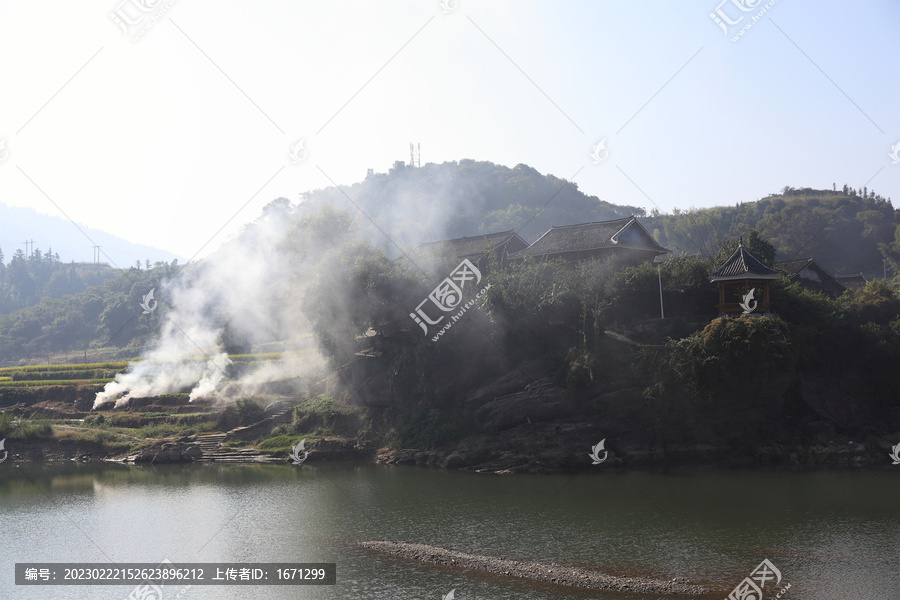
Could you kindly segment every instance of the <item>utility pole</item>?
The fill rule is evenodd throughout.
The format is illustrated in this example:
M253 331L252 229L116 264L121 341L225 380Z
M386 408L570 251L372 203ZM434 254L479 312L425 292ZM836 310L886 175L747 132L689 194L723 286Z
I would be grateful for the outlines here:
M26 240L24 241L25 247L25 251L26 257L31 257L33 253L34 245L34 241L33 239L31 240ZM30 245L30 249L29 251L29 247Z
M664 319L663 294L662 293L661 276L660 263L657 263L658 269L659 290L660 300L661 319Z
M663 292L662 290L661 275L661 263L663 259L661 255L657 255L653 260L657 265L658 269L659 291L660 307L661 319L664 319Z

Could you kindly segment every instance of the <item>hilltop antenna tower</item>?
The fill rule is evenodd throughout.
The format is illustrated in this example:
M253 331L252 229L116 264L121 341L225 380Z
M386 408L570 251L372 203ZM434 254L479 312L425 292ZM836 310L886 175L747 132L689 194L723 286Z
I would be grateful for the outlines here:
M409 143L410 151L410 160L409 165L413 167L420 167L420 143Z
M93 253L93 261L95 264L100 262L100 248L102 248L98 245L96 245L92 247L94 252Z

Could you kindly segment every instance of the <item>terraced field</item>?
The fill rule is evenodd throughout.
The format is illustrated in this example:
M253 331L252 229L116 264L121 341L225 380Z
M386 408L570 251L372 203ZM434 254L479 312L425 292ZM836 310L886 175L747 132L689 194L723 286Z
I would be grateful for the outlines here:
M35 365L0 368L0 389L7 387L25 387L79 385L103 385L114 379L116 374L124 372L131 361L116 361L112 362L74 364ZM258 363L293 359L302 359L307 356L315 356L315 350L300 350L254 354L237 354L228 356L233 363L230 368L234 375L242 374ZM187 360L205 361L206 357L200 354L185 358Z

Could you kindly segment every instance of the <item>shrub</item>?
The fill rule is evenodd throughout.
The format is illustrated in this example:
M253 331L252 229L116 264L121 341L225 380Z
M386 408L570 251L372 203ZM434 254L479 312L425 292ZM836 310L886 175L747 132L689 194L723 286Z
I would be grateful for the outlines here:
M262 419L264 415L264 409L260 402L251 398L240 398L233 404L225 408L219 415L216 425L216 429L226 431L237 427L249 425Z

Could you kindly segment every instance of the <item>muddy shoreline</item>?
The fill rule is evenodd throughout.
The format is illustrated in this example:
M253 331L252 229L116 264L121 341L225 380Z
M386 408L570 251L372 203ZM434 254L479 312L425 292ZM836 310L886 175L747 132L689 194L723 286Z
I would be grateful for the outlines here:
M666 580L643 577L627 577L606 575L595 571L552 563L540 563L522 560L515 560L483 555L476 555L439 547L409 542L385 541L360 541L359 546L375 551L427 563L478 570L510 577L516 577L560 585L608 591L631 592L672 595L701 596L714 591L702 585L688 583L682 578Z

